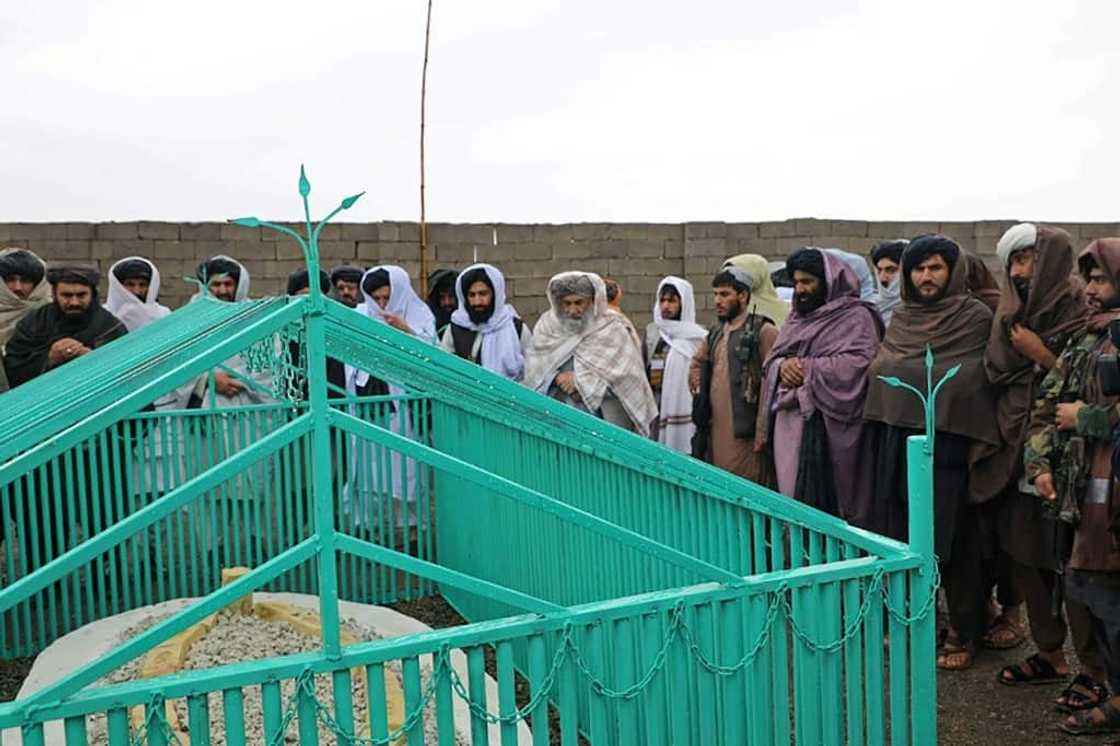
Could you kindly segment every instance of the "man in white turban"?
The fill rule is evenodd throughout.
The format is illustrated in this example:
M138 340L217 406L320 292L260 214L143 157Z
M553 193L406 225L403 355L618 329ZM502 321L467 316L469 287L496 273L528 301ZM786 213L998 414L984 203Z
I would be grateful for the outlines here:
M507 303L504 275L490 264L475 264L465 269L456 279L454 288L458 304L442 337L441 346L446 350L511 380L520 381L524 372L524 352L531 343L532 334L519 316L515 308Z
M694 290L691 283L681 277L667 276L659 284L653 311L654 320L646 329L643 350L645 355L647 375L659 409L659 415L651 434L654 439L682 453L691 454L693 436L695 428L692 418L693 396L689 388L689 371L693 355L707 336L706 330L695 322L695 309Z
M547 292L551 308L541 316L534 330L532 343L526 356L524 382L526 386L647 437L651 424L657 416L657 406L645 374L641 355L621 317L608 311L605 285L600 275L577 271L558 274L550 280Z
M108 280L109 286L106 308L123 323L130 332L135 331L171 313L169 308L158 303L160 284L160 274L155 265L145 257L133 256L117 261L110 269Z

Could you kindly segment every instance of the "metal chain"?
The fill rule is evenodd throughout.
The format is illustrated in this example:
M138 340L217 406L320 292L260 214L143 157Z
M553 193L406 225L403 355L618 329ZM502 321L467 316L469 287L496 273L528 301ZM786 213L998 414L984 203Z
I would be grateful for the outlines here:
M129 741L130 746L140 746L150 743L148 734L154 721L168 743L172 743L176 746L183 746L176 733L170 726L166 719L166 703L159 695L153 695L150 700L145 710L145 717L144 722L134 738Z

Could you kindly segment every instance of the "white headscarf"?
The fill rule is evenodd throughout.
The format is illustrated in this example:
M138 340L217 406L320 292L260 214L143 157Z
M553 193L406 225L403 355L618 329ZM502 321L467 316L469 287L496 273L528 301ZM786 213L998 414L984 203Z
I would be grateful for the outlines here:
M353 310L382 323L386 323L384 316L390 314L402 318L412 330L414 336L430 344L436 344L435 318L429 307L413 290L408 275L401 267L393 265L378 265L367 270L359 283L364 301ZM390 280L390 296L384 310L364 288L366 277L380 270L385 270ZM369 373L346 365L346 376L348 383L358 386L364 386L369 380ZM399 394L403 391L400 387L390 384L390 393Z
M27 252L43 265L43 276L32 291L27 299L21 299L13 293L1 279L0 282L0 350L5 345L12 335L18 322L28 313L37 308L52 302L52 290L46 279L46 264L36 255L31 252ZM27 251L19 248L9 248L0 251L0 256L19 251Z
M1018 251L1035 246L1037 242L1037 226L1030 223L1020 223L1008 229L997 243L996 252L1002 267L1007 268L1012 254Z
M235 292L234 302L241 302L248 299L250 287L250 276L244 265L240 262L227 255L216 255L206 260L208 262L217 259L223 259L235 264L240 268L237 286ZM201 297L208 297L211 295L205 286L194 294L191 299L193 301ZM207 283L211 278L207 278Z
M112 265L108 274L108 296L105 308L121 321L130 333L168 315L172 311L157 302L160 286L160 275L154 263L143 257L135 256L122 259ZM120 264L131 261L139 261L147 264L151 273L146 299L142 300L126 289L116 276L115 271Z
M516 310L507 303L504 277L500 271L490 264L480 263L466 268L458 276L454 285L459 307L451 314L451 320L455 325L472 330L481 336L480 361L483 367L511 380L518 381L523 377L525 362L520 339L515 322L518 317ZM478 325L470 318L465 297L469 288L463 288L463 279L474 271L482 269L490 281L493 291L493 314L484 322Z
M670 348L666 357L662 380L658 435L658 441L678 451L691 453L691 441L696 428L691 419L693 398L688 385L688 375L693 355L707 335L707 331L695 323L695 309L694 290L691 283L681 277L667 276L658 284L653 311L654 322L660 334ZM680 298L681 307L679 320L663 319L659 300L665 286L673 286Z
M859 281L860 287L860 300L869 302L877 305L879 301L875 276L864 257L859 255L834 248L826 248L821 250L841 260L851 268Z

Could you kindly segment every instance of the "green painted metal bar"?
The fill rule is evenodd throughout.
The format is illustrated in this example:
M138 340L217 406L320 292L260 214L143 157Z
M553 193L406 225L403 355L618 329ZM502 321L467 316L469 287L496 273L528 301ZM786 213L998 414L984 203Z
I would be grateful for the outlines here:
M907 438L908 489L909 501L909 538L911 550L928 560L927 566L918 569L913 577L920 582L911 582L909 588L911 614L915 614L933 600L932 595L937 592L928 576L934 571L932 443L927 440L931 435ZM936 742L937 727L936 645L936 614L931 612L913 623L908 630L910 641L910 689L912 736L915 744Z
M378 739L387 739L389 732L386 705L385 669L383 663L375 663L365 667L367 686L367 696L370 731L372 737Z
M863 648L866 643L878 644L878 641L867 640L864 634L857 632L844 647L844 680L846 739L849 744L864 742L864 708L863 689L864 685ZM842 581L841 601L843 606L843 614L842 618L845 628L853 628L861 623L860 615L861 611L860 585L857 580ZM843 550L845 559L851 559L855 552L853 547L846 545ZM876 606L872 606L868 613L873 615L881 613Z
M563 614L515 617L345 647L339 660L330 660L318 653L299 654L279 659L247 662L217 669L182 672L171 678L107 685L75 694L61 702L57 696L35 708L35 717L45 721L88 712L103 711L120 704L128 706L146 702L153 685L158 685L167 698L180 698L201 691L213 691L224 686L252 686L269 679L295 678L306 669L321 672L399 659L411 655L431 654L445 644L451 648L469 648L499 639L523 637L539 633L559 633L569 622L573 626L646 613L667 613L679 603L689 605L769 592L786 585L796 588L830 579L871 576L877 567L891 572L915 566L916 558L882 559L864 557L856 560L747 579L744 588L729 588L709 583L573 607ZM17 726L23 719L29 700L0 704L0 728ZM249 576L215 592L208 599L224 592L217 609L253 589L247 585ZM310 538L272 562L288 558L290 553L315 542ZM786 670L775 661L774 672ZM215 609L206 608L201 616ZM783 638L776 634L771 640ZM880 615L868 614L867 619Z
M335 720L342 732L352 734L357 732L355 728L355 716L351 676L348 667L332 672L332 689L334 697Z
M530 697L535 697L543 695L538 705L530 712L531 722L531 732L533 746L549 746L550 741L548 709L548 692L545 692L546 677L549 669L549 662L547 657L545 638L541 635L533 635L528 642L528 676Z
M301 299L266 302L278 308L248 325L242 326L231 318L232 329L216 328L199 339L197 351L183 362L160 373L158 369L169 365L167 353L156 352L147 363L135 366L137 374L123 393L118 382L108 382L103 391L96 390L83 400L73 403L68 418L46 417L34 422L12 441L0 443L0 485L6 484L31 468L61 454L108 426L138 411L168 391L178 387L257 341L266 337L302 315ZM103 412L111 406L116 418L107 423ZM59 424L79 418L74 424L65 426ZM27 442L36 443L34 447L23 450ZM93 361L83 359L78 365ZM91 357L102 351L95 350Z
M864 648L865 666L864 689L866 704L866 744L885 744L884 673L883 619L884 615L880 604L874 604L864 618L863 629L866 644ZM873 593L880 594L876 589L864 587L863 594Z
M107 718L107 723L108 739L110 746L130 746L131 742L128 716L128 712L125 708L115 707L108 711Z
M906 746L910 744L909 702L908 645L907 628L892 614L889 623L889 694L890 716L890 743L894 746ZM905 613L908 593L906 572L899 572L888 576L889 588L888 596L891 607L898 612Z
M643 698L641 704L643 710L642 721L644 725L646 742L654 746L669 744L668 716L669 704L667 689L668 669L664 667L650 682L648 693ZM656 614L644 614L639 619L639 670L646 670L656 662L664 632L661 615Z
M438 680L435 700L436 706L436 716L439 746L456 746L457 739L454 719L453 698L451 680L450 675L444 675ZM441 665L449 671L452 664L450 650L442 649L433 654L434 665L433 669Z
M749 707L746 681L747 669L722 680L722 689L720 722L723 726L722 742L729 744L745 743L747 739L744 716ZM742 658L744 652L744 633L745 623L743 611L745 598L722 602L716 607L716 611L721 640L720 651L720 659L724 665L730 665Z
M298 743L302 746L317 746L319 742L319 735L316 705L313 692L309 692L304 687L300 686L295 693L298 727Z
M468 691L470 699L478 708L485 710L487 698L485 685L486 679L484 664L484 649L480 646L475 646L466 650L468 673ZM471 716L471 740L472 746L487 746L489 742L488 733L488 723L472 707Z
M30 575L19 579L0 591L0 612L5 611L34 593L65 577L95 557L112 548L188 504L204 492L235 476L247 466L270 455L278 449L307 433L311 425L311 419L305 415L278 429L240 453L128 516L121 521L46 564Z
M609 733L608 708L605 694L592 690L589 695L590 699L589 728L590 740L592 744L604 744L609 743ZM587 630L586 644L587 656L595 674L601 680L609 681L603 642L603 623L592 623Z
M699 698L694 707L699 726L700 743L717 743L720 724L718 704L718 685L715 676L705 668L693 662L696 672ZM702 653L710 660L719 660L714 628L714 614L711 602L694 606L692 622L697 633L697 643Z
M635 619L618 619L607 626L614 649L611 657L617 689L624 689L635 684L637 680L639 669L635 662L636 650L634 627ZM639 703L634 699L615 700L617 743L635 746L643 742L641 738L642 730L639 714Z
M513 646L510 641L501 641L496 646L496 667L498 691L498 712L503 721L499 726L500 739L502 746L517 746L517 722L508 719L515 717L517 709L515 690L514 659Z
M560 442L580 443L585 452L594 452L597 457L720 500L829 532L877 554L893 555L906 552L906 545L855 527L699 461L667 452L657 444L637 436L624 437L615 427L542 396L457 357L443 352L336 304L329 304L325 312L332 323L327 332L327 353L344 358L372 374L413 381L419 390L459 408L468 408L473 401L479 406L470 410L477 416ZM438 369L429 362L434 355L440 357Z
M87 742L86 723L86 718L83 716L76 716L65 719L64 724L64 730L65 746L86 746Z
M553 514L562 519L692 571L703 577L730 583L741 583L741 577L592 515L517 484L416 442L343 413L331 411L332 424L357 436L391 448L479 486Z
M166 703L162 696L154 694L150 703L144 708L145 721L151 724L147 729L146 734L149 746L168 746L168 738L162 724L166 717Z
M52 683L16 703L12 709L23 714L33 707L65 699L125 663L149 651L157 645L290 569L314 556L318 548L316 538L312 537L300 543L233 582L220 588L192 605L146 630L118 647L110 654L87 664L60 680Z
M196 694L187 698L188 718L188 731L190 735L190 746L209 746L210 738L209 698L207 694ZM266 683L262 687L262 698L265 726L265 735L267 740L273 732L268 729L269 722L269 699L263 692L270 684ZM275 687L277 695L279 694L279 685L273 682L271 686Z
M543 614L563 612L566 608L514 590L389 549L341 533L337 538L337 546L339 550L362 558L413 574L423 576L441 584L453 586L474 594L502 601L518 608Z

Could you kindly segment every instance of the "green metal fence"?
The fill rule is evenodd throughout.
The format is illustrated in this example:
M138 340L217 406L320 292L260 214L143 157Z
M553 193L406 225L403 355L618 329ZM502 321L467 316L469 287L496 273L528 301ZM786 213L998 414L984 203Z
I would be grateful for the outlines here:
M323 298L313 282L310 297L236 304L200 301L116 343L0 397L3 406L35 409L38 419L0 426L0 558L7 574L0 597L3 655L30 654L89 621L170 598L197 597L198 601L53 684L0 708L0 728L18 728L24 744L88 743L91 716L106 716L108 744L177 741L164 716L166 701L184 703L192 743L209 743L208 702L221 700L227 743L245 743L245 692L260 690L267 743L318 744L320 731L352 743L425 743L425 718L434 721L438 743L516 743L526 722L534 744L743 744L933 743L935 739L934 600L938 581L932 554L930 441L911 439L911 545L880 538L545 398ZM112 685L94 685L100 678L254 589L318 594L324 636L318 652ZM344 647L338 638L339 598L379 604L439 591L469 621L465 626ZM146 412L144 405L210 371L235 354L261 370L274 402L261 406ZM398 396L348 398L325 382L328 355L405 390ZM385 669L398 670L406 714L396 729L388 721ZM352 669L366 671L368 711L358 710L351 695ZM253 568L247 576L219 588L218 570L236 563ZM82 393L42 406L42 395L79 383ZM458 734L452 707L458 699L469 706L469 728ZM335 691L332 706L315 696L315 677L327 677ZM149 714L139 731L128 722L134 706ZM309 225L308 264L316 272L315 232ZM485 693L488 673L497 681L497 701Z

